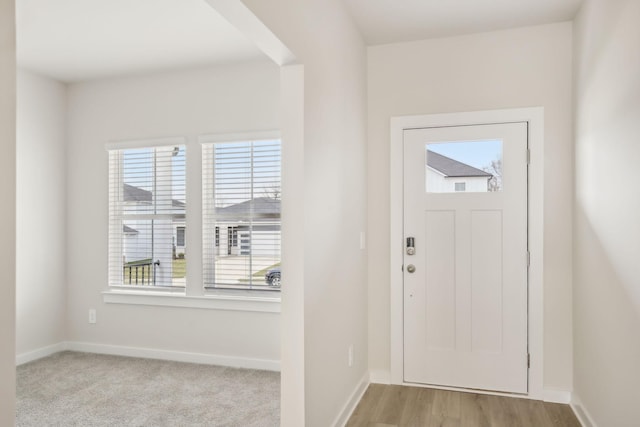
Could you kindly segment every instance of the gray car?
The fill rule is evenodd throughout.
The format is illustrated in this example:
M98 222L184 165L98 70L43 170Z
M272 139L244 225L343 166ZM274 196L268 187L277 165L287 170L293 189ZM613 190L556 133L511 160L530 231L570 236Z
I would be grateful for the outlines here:
M279 266L268 271L265 276L265 281L269 286L276 287L280 287L281 285L281 271Z

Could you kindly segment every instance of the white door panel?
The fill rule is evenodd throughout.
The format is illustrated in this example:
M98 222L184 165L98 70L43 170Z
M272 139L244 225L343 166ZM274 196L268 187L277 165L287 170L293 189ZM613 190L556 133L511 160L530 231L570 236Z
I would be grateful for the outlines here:
M527 127L524 123L405 130L404 136L404 237L415 237L415 255L404 254L404 266L415 265L415 271L411 273L404 269L404 380L408 382L522 393L527 393L527 167L526 163ZM500 141L502 161L501 191L482 192L484 176L463 177L474 172L454 156L450 158L442 155L446 143L452 154L464 147L462 156L475 157L479 162L483 155L473 142ZM430 176L451 181L445 184L427 182ZM443 194L426 189L447 189ZM476 175L483 175L476 164ZM468 145L449 145L460 142Z

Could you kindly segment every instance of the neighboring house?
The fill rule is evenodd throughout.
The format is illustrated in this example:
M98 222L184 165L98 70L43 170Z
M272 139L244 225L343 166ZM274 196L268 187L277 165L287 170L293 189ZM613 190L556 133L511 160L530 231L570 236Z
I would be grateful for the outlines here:
M494 175L432 151L427 150L427 159L426 187L428 192L442 193L457 192L488 192L489 181Z
M222 208L216 208L215 244L216 248L215 254L222 257L235 255L274 256L280 256L280 235L281 231L280 222L280 214L281 204L279 199L267 197L259 197Z
M280 200L267 197L261 197L221 208L217 208L215 213L216 219L215 238L216 256L226 256L249 255L274 257L280 255ZM150 259L152 240L151 231L147 221L140 221L130 220L123 226L124 242L124 252L125 262ZM133 208L138 211L143 210L145 206L151 206L152 192L124 183L124 194L125 210ZM174 221L171 226L172 241L176 257L186 253L186 226L184 216ZM184 202L173 199L172 206L177 210L184 210ZM155 228L157 234L160 226L156 223Z
M152 256L151 248L155 237L156 244L156 248L160 248L164 245L157 245L159 239L167 237L168 233L159 232L162 228L163 224L154 224L155 236L152 237L151 228L148 220L127 220L125 225L123 225L124 243L123 251L125 263L141 260L150 259ZM146 206L152 206L153 192L124 183L123 188L124 211L129 211L144 212ZM185 229L185 215L179 215L178 220L174 220L171 225L172 244L175 249L175 255L184 254L186 250ZM183 213L185 208L185 203L179 200L172 199L171 204L176 213Z

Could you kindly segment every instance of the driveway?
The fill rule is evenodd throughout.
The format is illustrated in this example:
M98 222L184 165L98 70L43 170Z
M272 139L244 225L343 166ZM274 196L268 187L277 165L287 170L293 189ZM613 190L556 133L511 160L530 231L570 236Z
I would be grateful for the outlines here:
M263 256L254 256L251 258L248 256L218 256L216 259L215 268L217 272L217 282L221 284L247 286L252 275L253 285L266 285L264 278L264 273L258 276L254 276L257 273L270 267L279 262L279 260L273 257ZM186 282L186 278L173 278L173 286L185 286ZM250 270L249 266L250 260L252 264Z

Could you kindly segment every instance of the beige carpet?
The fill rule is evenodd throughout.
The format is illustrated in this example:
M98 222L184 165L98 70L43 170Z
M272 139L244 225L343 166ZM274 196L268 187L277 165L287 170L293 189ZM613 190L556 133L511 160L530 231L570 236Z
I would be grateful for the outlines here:
M193 364L72 352L64 352L17 367L17 426L218 426L273 427L279 425L280 378L279 373Z

